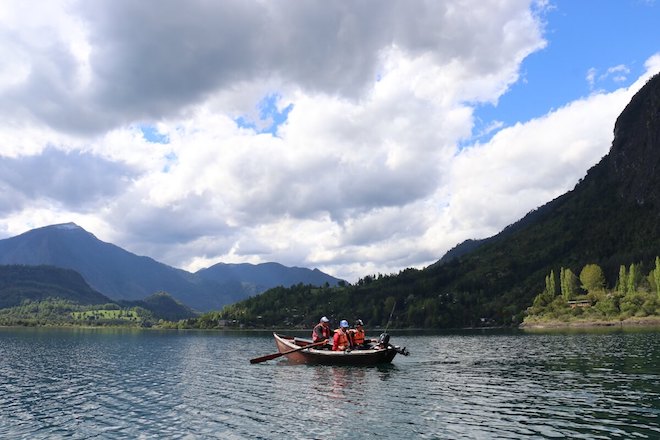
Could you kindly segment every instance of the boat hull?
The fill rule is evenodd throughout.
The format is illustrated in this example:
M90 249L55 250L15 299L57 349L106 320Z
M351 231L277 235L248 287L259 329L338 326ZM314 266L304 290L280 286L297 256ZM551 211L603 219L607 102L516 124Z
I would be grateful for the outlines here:
M396 355L397 351L395 347L390 346L386 348L362 350L353 350L348 352L340 351L324 350L313 348L298 351L291 353L285 355L290 362L302 364L341 365L359 365L364 366L390 363ZM295 338L274 333L275 342L279 352L284 353L301 347L309 343L308 342L296 340Z

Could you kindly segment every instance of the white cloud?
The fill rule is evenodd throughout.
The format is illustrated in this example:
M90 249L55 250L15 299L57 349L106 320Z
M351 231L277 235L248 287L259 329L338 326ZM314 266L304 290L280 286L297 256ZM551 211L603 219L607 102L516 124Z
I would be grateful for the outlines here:
M604 73L598 75L598 69L592 67L588 71L586 77L590 89L593 90L597 84L610 80L616 84L625 82L627 80L630 73L630 68L625 65L621 64L607 68Z
M382 57L394 48L433 65L438 72L440 67L472 72L462 91L470 91L461 99L495 99L516 77L517 65L525 56L543 45L538 23L528 9L528 2L520 0L490 4L475 0L459 2L412 1L384 3L372 0L350 5L339 2L285 0L277 3L230 0L211 2L192 0L183 5L173 0L135 2L124 0L95 1L55 0L47 4L29 1L9 3L9 10L0 18L7 29L0 44L0 53L13 55L5 76L13 78L5 98L6 111L20 109L28 116L58 129L78 133L96 133L142 119L175 118L210 95L246 83L271 83L300 88L311 94L336 94L358 100L372 89L374 78L383 71Z
M219 262L278 262L289 265L315 267L351 281L370 273L389 273L432 262L461 240L489 235L572 186L609 147L613 121L634 89L592 96L539 119L503 129L486 144L476 144L459 152L456 146L472 138L474 105L496 102L517 79L522 59L546 45L541 35L542 24L527 1L484 2L480 0L448 2L423 1L301 2L189 1L142 1L48 2L49 17L39 14L35 4L12 2L0 17L7 30L0 37L0 54L12 55L13 62L0 70L0 89L7 93L0 108L0 166L12 171L20 163L22 180L7 171L0 180L3 237L47 224L74 221L102 239L174 266L194 270ZM236 118L259 119L257 104L272 93L280 97L278 109L293 105L276 137L236 125ZM167 142L150 142L141 130L145 126L155 127Z
M595 84L597 70L593 67L588 70L586 77L590 89L593 89Z

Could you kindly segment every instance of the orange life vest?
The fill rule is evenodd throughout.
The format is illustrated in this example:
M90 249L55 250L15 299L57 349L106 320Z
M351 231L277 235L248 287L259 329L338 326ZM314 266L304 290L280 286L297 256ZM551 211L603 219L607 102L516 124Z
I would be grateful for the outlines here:
M364 344L365 337L365 333L363 329L352 329L351 332L354 346L359 346Z
M334 333L333 344L333 351L342 351L350 348L350 342L348 332L345 332L340 329L336 329Z

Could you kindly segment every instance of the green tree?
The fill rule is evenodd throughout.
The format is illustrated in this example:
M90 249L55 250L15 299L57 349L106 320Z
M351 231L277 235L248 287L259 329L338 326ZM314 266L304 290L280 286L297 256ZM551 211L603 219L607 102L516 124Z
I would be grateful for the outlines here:
M627 317L634 316L647 316L643 307L648 298L648 294L640 292L633 292L626 295L621 301L620 307L621 311L625 313Z
M560 271L560 275L561 293L565 300L571 300L576 294L579 280L577 276L568 268L564 269L563 266Z
M556 296L557 292L556 287L555 276L554 271L551 271L549 275L545 277L547 278L545 279L546 287L546 292L552 296L552 297Z
M616 290L619 294L624 295L627 291L627 285L628 287L627 278L627 270L625 265L620 265L619 274L616 286Z
M595 264L586 264L582 270L579 277L582 285L583 289L590 293L604 290L605 284L605 279L604 274L602 269L599 265Z
M653 280L655 281L656 291L658 297L660 300L660 257L656 256L655 263L655 268L653 271Z
M627 288L626 290L628 294L632 294L636 292L639 281L639 276L637 267L634 263L629 266L627 281Z
M598 311L605 317L616 317L620 312L619 305L619 301L620 297L604 295L597 300L593 308Z

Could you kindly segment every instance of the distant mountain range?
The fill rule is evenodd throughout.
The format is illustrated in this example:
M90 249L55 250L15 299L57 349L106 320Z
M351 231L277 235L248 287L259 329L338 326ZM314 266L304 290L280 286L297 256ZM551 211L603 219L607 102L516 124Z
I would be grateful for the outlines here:
M272 262L255 265L251 264L231 264L219 263L208 268L197 271L196 275L207 281L214 281L220 283L235 283L240 284L245 292L252 294L257 294L276 286L288 287L299 283L317 286L328 284L334 286L343 281L326 274L317 269L311 269L296 267L288 267Z
M320 271L294 267L290 268L276 263L267 263L258 265L244 264L218 264L194 273L166 265L148 257L136 255L112 244L104 242L74 223L66 223L34 229L17 236L0 241L0 265L47 265L74 270L80 274L93 289L113 300L142 300L157 292L167 292L181 302L199 311L217 310L228 304L277 286L287 287L299 283L307 283L321 286L327 283L332 286L342 281Z

